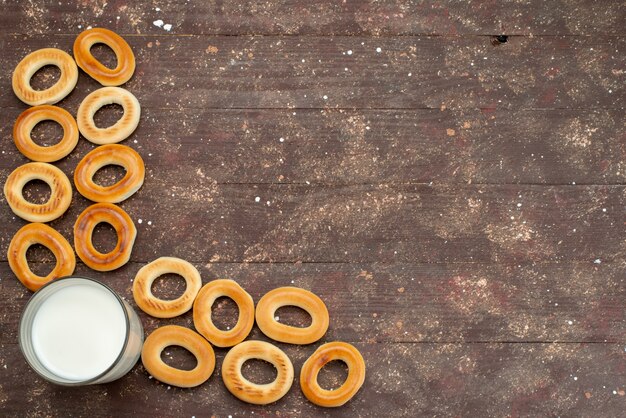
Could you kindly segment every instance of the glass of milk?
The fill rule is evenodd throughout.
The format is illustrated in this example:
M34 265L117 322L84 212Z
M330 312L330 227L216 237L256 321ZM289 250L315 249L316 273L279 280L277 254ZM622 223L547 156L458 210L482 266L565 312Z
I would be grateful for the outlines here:
M27 304L20 320L19 331L19 341L20 347L28 363L39 375L56 384L74 386L104 383L116 380L131 370L139 358L143 342L143 328L138 316L131 306L106 285L96 280L78 277L67 277L52 281L38 290L31 298Z

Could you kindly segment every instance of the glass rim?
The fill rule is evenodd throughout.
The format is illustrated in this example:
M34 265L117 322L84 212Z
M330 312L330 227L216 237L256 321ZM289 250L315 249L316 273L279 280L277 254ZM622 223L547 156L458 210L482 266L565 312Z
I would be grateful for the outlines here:
M32 295L23 308L18 327L18 344L23 355L30 367L38 374L46 380L52 380L49 376L45 376L36 369L30 360L23 346L22 323L24 321L25 315L31 304L36 298L40 291L57 283L69 279L87 280L103 287L114 296L122 309L124 315L126 328L124 342L119 353L111 365L105 370L99 374L89 379L72 381L73 380L62 381L58 379L53 380L57 383L74 386L83 385L88 385L97 381L108 374L122 359L130 338L130 318L125 306L125 301L108 285L99 280L83 276L69 275L52 280L41 287ZM43 368L49 371L50 375L57 377L59 376L41 364ZM32 338L32 331L30 337Z

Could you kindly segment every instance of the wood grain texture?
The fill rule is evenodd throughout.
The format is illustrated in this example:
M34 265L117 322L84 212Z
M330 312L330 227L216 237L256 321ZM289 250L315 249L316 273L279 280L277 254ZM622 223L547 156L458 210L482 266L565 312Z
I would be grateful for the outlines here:
M351 416L376 417L393 415L398 417L441 416L590 416L599 412L622 411L624 403L626 357L623 344L373 344L357 344L369 368L363 387L354 399L341 408L325 409L314 406L303 397L296 381L288 394L277 403L262 407L244 404L230 395L221 382L219 367L205 384L193 389L180 389L162 384L148 377L142 366L136 366L131 373L110 384L79 388L66 388L54 386L34 377L22 359L16 344L2 344L0 359L0 393L4 400L4 411L7 415L92 417L116 415L150 417L157 411L159 416L168 417L240 416L339 417ZM297 374L314 347L280 345L292 360ZM216 349L217 365L221 364L226 350Z
M265 293L279 286L298 286L309 290L320 296L328 308L331 320L324 341L342 340L363 344L411 343L544 342L622 342L626 336L626 314L622 303L626 295L626 262L597 264L591 263L564 264L559 263L437 264L398 263L394 264L340 263L327 264L321 263L281 264L196 263L205 283L218 278L235 279L257 302ZM17 342L18 313L22 311L31 293L14 278L4 261L0 266L3 293L13 296L0 301L0 310L7 313L0 322L0 334L3 341ZM111 273L98 273L79 263L75 274L103 280L133 304L132 281L143 263L132 263ZM147 333L162 325L173 324L193 328L192 312L176 318L165 320L150 317L137 309ZM156 283L154 290L160 297L173 298L184 292L184 282L171 279ZM236 305L216 303L213 316L221 321L236 317ZM262 334L255 325L251 338L262 338ZM297 323L307 315L287 316ZM35 259L48 260L47 256L35 253Z
M623 111L549 110L484 112L477 110L322 110L303 109L293 110L268 109L256 110L200 110L144 108L142 120L136 132L124 143L137 149L155 172L167 172L172 165L200 169L205 177L219 184L236 183L327 184L344 185L370 183L500 184L507 183L538 184L626 184L626 127L623 123ZM4 158L0 159L0 169L8 170L28 161L9 140L0 143ZM77 149L58 165L68 173L72 172L78 162L93 146L83 139ZM23 108L5 108L2 117L7 122L0 124L0 138L11 138L12 123ZM40 138L54 138L56 126L50 122L37 131ZM117 114L110 112L100 118L104 124L115 122ZM67 108L75 113L74 103Z
M132 280L140 267L160 256L179 256L199 267L204 283L217 278L235 279L258 301L266 291L289 284L312 290L326 302L332 321L323 341L351 341L364 355L368 370L363 390L343 408L325 410L308 403L296 383L284 399L266 407L243 404L228 393L218 376L225 349L217 349L217 371L207 383L190 391L166 386L151 379L140 363L119 381L94 387L66 388L49 385L28 368L16 342L19 316L31 294L15 279L6 262L7 243L24 222L12 215L3 196L0 205L0 405L0 416L374 417L469 416L623 416L626 392L626 201L625 48L626 6L623 2L592 0L516 1L350 0L341 2L281 0L263 2L79 0L0 2L0 139L0 180L26 161L10 140L14 120L25 107L11 92L11 73L23 56L45 46L70 51L76 35L89 26L104 26L125 36L137 57L137 73L125 87L138 97L143 109L139 129L124 143L139 151L147 166L145 185L122 206L136 222L138 236L130 263L115 272L97 273L79 263L75 273L104 280L132 304ZM73 222L89 202L76 193L68 213L50 224L71 241ZM83 97L100 86L81 72L76 90L59 104L74 115ZM57 164L68 176L93 145L81 138L76 150ZM213 306L213 319L223 327L234 324L235 307L224 299ZM184 282L170 276L156 282L154 291L165 298L182 294ZM38 246L28 252L31 267L40 274L52 268L52 256ZM147 333L164 324L193 325L191 314L162 321L139 312ZM298 347L281 344L298 370L319 344ZM191 354L169 347L163 358L172 365L193 366ZM37 141L50 145L61 131L51 123L36 127ZM304 326L307 316L294 308L280 311L281 321ZM342 379L342 367L330 364L320 379L337 387ZM245 365L244 376L268 382L270 369ZM96 115L98 126L110 124L121 114L110 108ZM112 247L113 237L100 229L93 240L98 248ZM55 74L47 68L35 77L36 86L52 82ZM99 181L111 183L121 170L107 168L98 174ZM43 188L35 183L24 191L28 199L40 199ZM93 52L113 66L112 56L97 46ZM505 43L494 42L494 35L510 35ZM255 326L250 338L266 339Z
M381 2L373 0L360 0L336 2L317 0L303 2L295 0L232 2L194 0L182 2L171 0L132 3L102 0L71 2L52 0L37 2L23 2L13 0L3 3L0 15L0 25L13 33L65 33L91 25L107 27L123 34L215 34L234 35L251 34L274 35L369 35L380 36L403 35L494 35L498 34L517 35L587 35L610 34L623 35L626 7L619 1L585 0L558 0L547 2L539 0L471 1L458 2L453 0L396 0ZM168 31L152 23L159 19L173 27ZM23 24L15 25L16 20Z
M554 108L622 109L626 93L624 71L626 41L621 37L579 37L513 38L506 44L493 46L489 37L290 37L178 36L158 37L143 35L127 39L135 52L137 63L135 76L124 86L135 94L143 107L192 108L371 108L387 109L410 108L452 108L521 109ZM9 76L21 58L31 51L46 46L54 46L69 51L76 35L0 36L0 49L14 51L11 59L0 60L0 72L8 86ZM95 84L83 76L67 102L80 101ZM0 96L0 108L19 103L9 94Z
M136 223L138 234L131 260L141 262L168 255L183 257L192 262L420 262L433 263L478 262L565 261L623 260L626 248L626 233L622 211L626 204L626 188L622 186L547 187L530 185L449 186L409 185L365 185L343 186L217 184L203 176L201 168L172 166L168 171L154 171L148 159L145 184L139 192L120 205ZM78 215L90 203L75 194L72 204L64 216L50 224L70 239L72 227ZM7 210L0 212L0 222L10 226L0 240L0 254L5 254L10 239L23 223ZM0 204L7 205L3 197Z

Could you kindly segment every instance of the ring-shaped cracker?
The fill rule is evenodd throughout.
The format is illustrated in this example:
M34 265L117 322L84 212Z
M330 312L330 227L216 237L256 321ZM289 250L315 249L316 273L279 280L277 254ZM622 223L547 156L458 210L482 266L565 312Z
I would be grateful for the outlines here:
M137 232L135 225L129 215L116 205L108 203L97 203L86 208L78 217L74 226L74 244L77 255L89 268L99 271L110 271L118 268L127 263L130 257ZM115 248L108 253L104 254L96 250L92 241L93 230L101 222L107 223L113 227L117 235L117 242Z
M145 167L141 156L134 150L127 146L116 144L108 144L96 148L83 157L78 164L74 173L74 182L79 193L86 198L96 202L118 203L126 199L136 192L142 186L145 175ZM122 179L110 186L102 186L95 183L92 178L98 170L109 165L117 165L123 167L126 173Z
M58 218L63 215L71 203L72 195L71 183L65 174L58 168L48 163L36 162L31 162L18 167L8 176L4 186L4 192L7 202L14 213L18 216L30 222L48 222ZM26 184L33 180L40 180L46 183L50 188L50 197L47 202L40 204L31 203L26 200L23 195L23 189Z
M75 88L78 78L78 70L74 59L68 54L60 49L52 48L45 48L33 52L24 57L16 67L12 76L12 85L15 95L23 102L29 105L34 106L45 104L53 104L58 102L68 95ZM60 71L60 77L55 84L48 88L43 90L37 90L33 89L30 83L32 77L38 70L47 65L52 65L58 67Z
M33 161L44 162L52 162L60 160L69 154L76 146L78 142L79 134L77 123L71 114L65 110L59 107L50 105L41 105L33 107L27 109L19 115L14 125L13 132L13 139L16 146L21 153ZM63 138L57 143L50 146L41 146L35 143L31 137L31 133L34 127L39 123L46 120L50 120L59 124L63 130Z
M213 348L204 338L190 329L174 325L168 325L156 329L147 337L143 345L141 357L144 367L153 377L162 382L174 386L186 388L198 386L208 380L215 368L215 356ZM193 354L198 362L193 370L182 370L167 365L161 358L162 351L169 346L179 346L185 348Z
M308 400L317 405L325 407L337 407L342 405L349 401L357 392L363 384L365 377L365 363L362 356L358 350L350 344L343 342L330 342L319 347L305 362L302 367L300 377L300 385L303 393ZM321 388L317 380L319 372L326 364L335 360L339 360L344 362L348 368L348 375L345 381L339 388L332 390L328 390Z
M210 282L203 286L197 296L193 305L193 317L195 329L214 345L220 347L231 347L243 341L249 334L254 324L255 311L253 298L238 284L235 281L226 279L218 279ZM238 308L238 319L236 324L231 330L222 330L216 327L211 318L212 305L218 297L227 297L234 301Z
M10 268L22 284L30 290L35 291L45 284L52 280L65 276L70 275L74 272L76 262L74 252L68 241L58 232L47 225L40 223L31 223L24 226L15 234L10 243L8 249L7 256ZM39 244L45 247L52 252L56 260L55 265L51 272L44 276L40 276L32 272L28 264L26 256L28 248L35 244Z
M329 314L324 302L316 295L304 289L293 287L281 287L266 293L259 301L256 308L256 320L259 327L265 335L277 341L294 344L310 344L320 339L328 329L329 323ZM304 310L311 316L312 322L308 327L301 328L279 323L275 318L275 313L277 309L284 306L295 306Z
M292 363L287 355L277 347L264 341L250 340L234 346L225 356L222 367L222 377L225 385L232 394L241 400L252 404L265 405L279 400L288 392L292 385L294 377L294 371ZM246 379L241 372L242 365L249 359L259 359L271 363L277 371L276 379L272 382L267 384L257 384Z
M125 89L118 87L103 87L89 94L82 102L79 107L77 114L77 122L80 132L86 139L95 144L99 145L117 143L125 139L132 134L137 127L139 122L141 110L140 104L134 95ZM117 104L123 107L123 116L114 124L106 128L99 128L95 125L94 118L95 113L104 106L111 104Z
M162 318L170 318L178 316L188 311L193 305L195 299L202 285L200 273L193 265L186 261L178 258L170 257L162 257L155 260L141 268L136 275L133 285L133 297L139 308L148 314L155 317ZM154 280L163 275L170 273L178 274L183 277L186 283L186 288L183 294L176 299L170 300L166 300L160 299L153 295L151 288Z
M104 86L118 86L128 81L133 75L135 68L135 58L132 50L126 41L120 36L114 32L103 28L94 28L83 31L76 39L73 46L73 52L78 66L82 69L90 76L99 82ZM94 57L91 51L92 46L99 43L104 44L113 50L116 56L117 63L116 67L112 69L107 67Z

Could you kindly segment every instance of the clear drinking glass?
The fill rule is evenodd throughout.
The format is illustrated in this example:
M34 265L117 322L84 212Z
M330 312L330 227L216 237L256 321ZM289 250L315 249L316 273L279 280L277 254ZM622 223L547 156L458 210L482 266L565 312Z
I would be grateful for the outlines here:
M118 379L130 371L140 357L144 336L142 324L137 314L130 305L105 284L93 279L72 276L54 280L42 287L31 297L22 314L19 326L19 345L29 365L41 376L51 382L67 386L78 386L105 383Z

